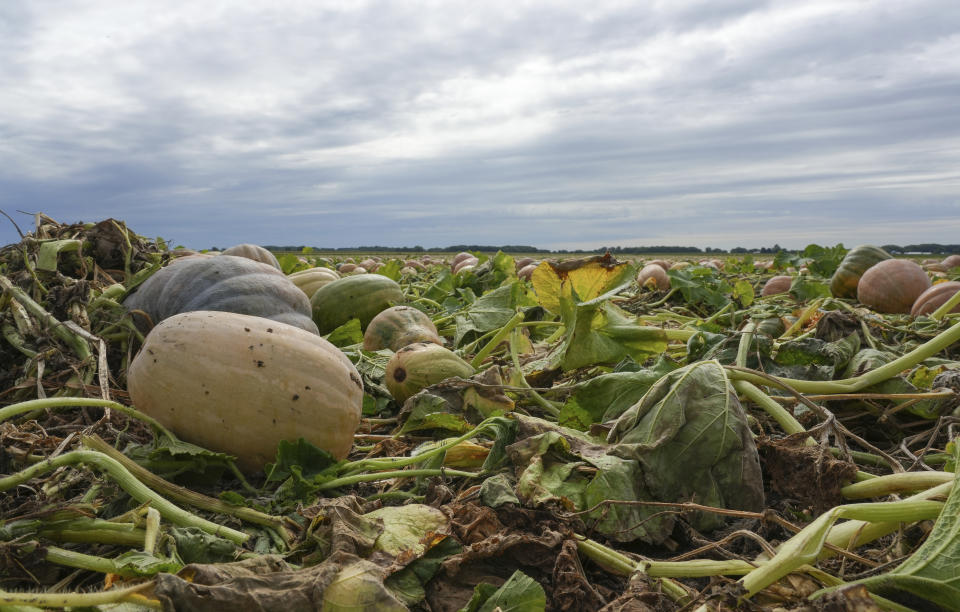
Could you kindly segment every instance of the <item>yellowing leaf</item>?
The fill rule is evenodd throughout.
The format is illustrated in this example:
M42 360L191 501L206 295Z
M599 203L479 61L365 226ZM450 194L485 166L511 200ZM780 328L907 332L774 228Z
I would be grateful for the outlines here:
M544 261L534 270L531 279L539 304L551 313L557 314L561 313L561 299L576 304L594 299L630 280L634 272L633 266L627 263L617 262L609 253L605 255L560 262Z

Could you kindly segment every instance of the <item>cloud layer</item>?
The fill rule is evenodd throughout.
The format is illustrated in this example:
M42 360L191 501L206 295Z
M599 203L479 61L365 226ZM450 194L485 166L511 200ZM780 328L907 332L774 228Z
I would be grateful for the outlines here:
M196 248L248 242L329 246L483 243L575 248L669 244L717 247L854 243L960 242L960 4L949 0L603 2L324 2L166 3L63 0L55 3L0 3L0 207L28 228L31 219L14 211L43 212L61 221L123 218L137 231ZM17 240L15 230L3 219L0 245Z

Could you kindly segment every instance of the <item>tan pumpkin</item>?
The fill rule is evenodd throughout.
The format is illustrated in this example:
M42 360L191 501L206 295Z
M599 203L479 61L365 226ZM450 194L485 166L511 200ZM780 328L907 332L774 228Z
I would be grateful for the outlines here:
M451 263L451 268L455 268L457 264L458 264L465 259L474 258L476 257L468 252L461 252L455 255Z
M915 317L922 315L927 315L932 313L956 294L960 289L960 282L956 281L949 281L935 284L918 296L911 309L910 314ZM960 312L960 304L959 304L950 311L953 313Z
M671 285L669 276L666 273L665 269L658 264L651 263L644 266L637 275L637 283L642 287L648 287L663 291L669 290Z
M283 270L274 254L263 247L253 244L245 243L230 247L222 252L223 255L231 255L243 257L269 265L279 270Z
M912 260L904 259L887 259L874 264L863 273L857 286L857 300L879 313L899 314L909 313L916 299L931 286L931 281L921 266Z
M793 276L779 275L767 280L761 291L761 296L768 296L787 292L789 291L793 281Z
M192 311L167 318L149 333L143 346L133 361L127 375L129 392L135 407L153 417L182 439L216 451L236 455L238 467L248 472L260 471L266 462L274 460L278 443L282 440L294 441L301 437L342 460L349 453L361 415L363 388L357 369L342 352L323 338L289 325L254 316L212 311Z
M479 259L471 256L471 257L462 259L454 265L453 269L453 273L456 274L467 269L474 269L479 262Z
M956 267L960 267L960 254L955 254L947 257L942 260L941 265L948 271Z
M340 278L340 275L334 270L322 267L317 267L304 270L290 274L288 278L310 298L316 290L323 286Z
M664 271L669 270L672 265L670 261L663 259L656 259L649 261L646 265L656 264L660 266Z
M533 272L534 272L540 264L537 262L533 262L528 264L521 268L517 271L517 275L519 279L527 281L531 280Z

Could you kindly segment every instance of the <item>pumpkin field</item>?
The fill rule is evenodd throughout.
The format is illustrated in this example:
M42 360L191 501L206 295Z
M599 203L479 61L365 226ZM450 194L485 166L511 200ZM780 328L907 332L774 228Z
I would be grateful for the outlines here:
M819 246L767 255L616 259L608 253L578 258L481 253L377 254L275 253L248 243L217 253L173 249L113 219L68 225L38 214L35 226L0 252L0 610L62 609L131 612L150 610L528 612L547 610L960 610L960 487L955 486L960 426L960 257L895 257L875 245Z

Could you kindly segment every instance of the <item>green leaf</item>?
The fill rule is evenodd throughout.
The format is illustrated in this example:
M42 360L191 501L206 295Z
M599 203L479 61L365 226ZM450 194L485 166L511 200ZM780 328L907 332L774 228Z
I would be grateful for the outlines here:
M805 260L805 264L812 273L823 278L830 278L839 266L848 251L842 244L838 244L832 247L824 247L814 244L810 244L802 251L801 255Z
M460 612L543 612L546 608L546 595L542 586L518 569L501 587L489 593L491 587L479 585L475 588L475 593L466 607L462 608Z
M194 563L215 563L233 561L238 551L236 545L225 539L212 535L194 527L181 527L172 526L167 529L176 544L177 554L185 564Z
M762 477L757 450L743 410L722 365L716 361L703 361L675 370L662 378L634 405L617 420L608 436L608 442L616 445L608 454L639 462L645 485L658 501L692 501L716 507L757 511L763 508L764 498ZM702 514L694 517L695 528L706 530L721 526L724 520L712 514Z
M170 573L175 573L181 569L183 564L175 560L161 557L142 551L131 550L121 554L114 559L114 563L119 567L118 573L126 577L139 576L152 576L161 572ZM231 547L235 550L232 543Z
M325 337L329 342L338 347L343 347L358 344L363 342L363 333L360 320L356 318L352 318L345 323L336 328L327 335Z
M566 330L564 338L552 354L552 362L566 371L589 365L605 363L615 363L629 356L639 361L661 354L666 350L668 341L666 332L659 328L640 326L632 316L606 301L596 304L572 306L564 297L561 302L564 308L562 316Z
M276 482L295 474L305 479L321 473L337 463L336 459L327 451L316 446L303 438L299 438L296 442L281 440L277 447L276 462L266 464L265 472L268 476L267 482Z
M375 273L384 276L393 280L399 282L401 278L400 271L404 265L403 261L396 259L392 259L378 267Z
M652 368L631 372L614 373L601 375L579 384L562 409L558 419L560 425L583 431L587 430L592 424L617 418L632 405L641 399L650 387L664 375L678 366L662 357Z
M755 296L753 285L746 280L740 279L734 285L732 294L734 299L738 301L744 308L748 308L753 303Z
M790 294L800 301L809 301L818 298L832 297L829 283L816 281L809 277L804 275L798 275L793 278L789 291Z
M730 299L726 296L732 292L733 288L721 278L714 268L703 266L691 266L680 269L672 268L666 272L671 281L671 287L679 291L689 305L707 307L713 310L718 310L730 304Z
M404 603L409 606L413 606L423 600L426 595L425 586L437 573L446 559L462 552L463 548L457 540L451 537L446 537L426 552L421 558L417 559L402 569L390 575L385 581L385 585Z
M280 255L277 259L284 274L289 274L310 268L310 264L301 261L299 257L288 253Z

